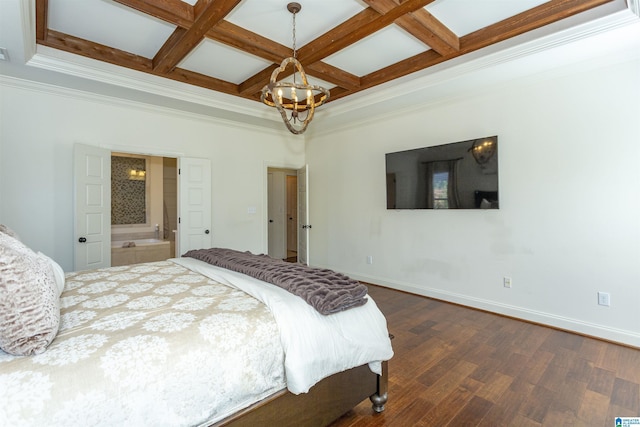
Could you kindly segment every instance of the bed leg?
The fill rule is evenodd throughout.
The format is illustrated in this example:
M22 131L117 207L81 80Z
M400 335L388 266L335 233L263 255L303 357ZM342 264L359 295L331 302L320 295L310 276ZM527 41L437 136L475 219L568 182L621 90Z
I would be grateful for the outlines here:
M382 375L377 376L377 392L369 397L373 405L371 406L376 413L380 413L384 411L386 403L388 399L388 377L387 372L388 366L388 362L384 361L382 364Z

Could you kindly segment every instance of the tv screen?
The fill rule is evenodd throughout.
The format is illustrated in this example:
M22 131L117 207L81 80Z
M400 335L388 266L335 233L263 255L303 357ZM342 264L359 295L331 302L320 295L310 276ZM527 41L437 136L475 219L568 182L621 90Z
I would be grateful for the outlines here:
M498 136L482 138L391 153L386 154L387 209L499 209L498 184Z

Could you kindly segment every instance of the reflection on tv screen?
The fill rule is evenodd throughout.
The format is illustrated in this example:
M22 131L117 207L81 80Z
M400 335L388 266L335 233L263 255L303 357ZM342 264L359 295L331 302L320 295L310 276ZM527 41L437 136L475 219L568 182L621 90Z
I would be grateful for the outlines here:
M498 136L491 136L482 138L385 154L386 156L387 209L499 209L498 184Z

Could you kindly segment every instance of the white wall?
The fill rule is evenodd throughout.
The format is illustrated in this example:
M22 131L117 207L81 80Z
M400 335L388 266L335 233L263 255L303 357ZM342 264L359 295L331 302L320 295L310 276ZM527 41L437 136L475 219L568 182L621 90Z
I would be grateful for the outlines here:
M590 67L591 71L568 71L505 84L490 91L436 106L420 108L350 129L331 133L308 140L307 155L310 170L311 258L313 265L326 266L370 282L511 315L625 343L640 347L640 132L640 62L636 60L608 66ZM482 137L493 135L499 136L500 209L483 211L465 210L453 211L433 210L393 211L385 209L385 153ZM611 293L611 307L597 306L597 290ZM512 277L513 288L503 288L504 276ZM371 266L366 264L367 255L374 257Z
M308 138L306 158L310 165L311 263L345 272L359 279L640 346L640 101L640 60L592 68L583 72L564 72L563 76L515 82L486 93L436 106L419 108L385 119L377 118L367 125ZM73 265L73 207L72 146L77 142L126 151L172 156L206 157L212 160L213 245L266 252L266 166L299 167L305 163L304 143L290 135L229 125L201 117L3 78L0 87L0 221L14 228L28 245L53 257L68 271ZM486 136L499 135L501 209L496 211L389 211L385 209L384 153ZM611 292L611 308L597 306L596 292ZM513 289L502 287L503 276L513 277ZM248 207L257 207L256 215L248 214ZM371 266L366 264L367 255L374 257Z
M211 119L143 105L123 102L11 79L4 79L0 88L1 127L0 132L0 222L12 227L27 245L52 257L68 272L73 268L74 235L72 147L75 142L105 147L117 151L164 155L170 157L195 157L212 159L212 229L214 245L266 253L266 165L301 167L304 163L304 141L288 134L230 125ZM256 214L248 214L248 207L256 207Z

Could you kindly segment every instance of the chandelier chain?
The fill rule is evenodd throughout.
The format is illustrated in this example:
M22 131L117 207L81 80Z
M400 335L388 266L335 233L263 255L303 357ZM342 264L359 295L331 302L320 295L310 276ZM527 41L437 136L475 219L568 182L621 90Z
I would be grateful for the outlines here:
M293 42L293 57L296 58L297 58L296 42L296 12L294 12L292 13L293 17L293 26L292 24L293 32L293 38L292 36Z

